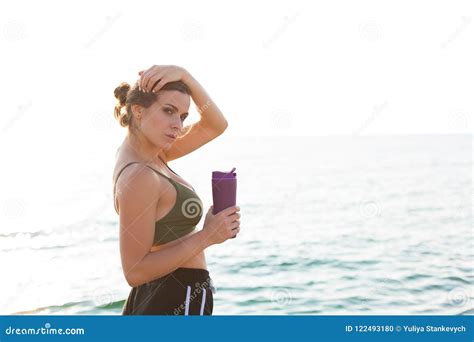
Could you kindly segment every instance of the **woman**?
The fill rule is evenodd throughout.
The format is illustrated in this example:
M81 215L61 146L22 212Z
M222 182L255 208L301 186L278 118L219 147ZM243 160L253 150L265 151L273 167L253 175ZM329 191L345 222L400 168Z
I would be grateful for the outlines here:
M120 218L120 249L122 266L125 277L132 289L123 309L123 315L211 315L213 308L213 288L205 260L204 250L212 245L221 243L237 235L240 230L240 207L232 207L213 215L211 206L207 213L202 230L195 229L202 216L202 203L194 189L177 174L168 167L167 162L180 158L197 149L222 134L227 126L227 121L199 83L185 69L175 66L154 66L147 70L139 72L140 78L133 87L125 83L116 88L114 93L119 102L115 109L115 116L122 126L128 127L128 133L118 152L114 176L114 206ZM198 108L201 118L198 122L183 128L183 122L188 115L191 96Z

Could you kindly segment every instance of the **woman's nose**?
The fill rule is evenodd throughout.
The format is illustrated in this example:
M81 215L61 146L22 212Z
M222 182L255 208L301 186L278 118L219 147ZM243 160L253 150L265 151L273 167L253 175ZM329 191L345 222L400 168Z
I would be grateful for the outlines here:
M176 128L181 129L183 127L183 123L180 117L178 116L179 117L174 117L173 120L173 127Z

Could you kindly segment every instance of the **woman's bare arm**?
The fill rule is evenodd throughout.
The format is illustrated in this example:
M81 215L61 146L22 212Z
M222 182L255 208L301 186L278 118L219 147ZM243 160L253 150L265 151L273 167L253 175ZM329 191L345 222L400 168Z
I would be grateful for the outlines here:
M214 215L212 213L212 205L208 210L202 230L177 244L161 250L150 252L154 240L156 207L162 194L170 188L150 169L141 164L131 165L123 172L117 183L117 195L120 219L120 251L123 271L126 279L130 286L134 287L148 282L170 273L179 267L186 261L195 256L211 245L219 244L237 235L240 230L240 210L238 206L229 207Z
M214 102L201 84L185 69L177 66L156 65L145 71L140 71L141 79L140 83L145 91L158 91L162 86L168 82L180 80L188 86L191 92L191 96L197 108L200 115L200 120L184 128L177 139L164 154L165 154L167 161L172 161L188 154L198 149L222 134L228 126L228 122L217 105Z
M128 283L133 287L150 281L172 272L187 260L201 252L211 244L204 231L200 231L184 241L178 244L162 250L150 252L153 243L155 228L155 217L156 207L164 184L151 169L138 164L129 167L125 170L117 183L117 193L120 216L120 249L123 272Z
M203 229L195 234L177 244L161 250L147 253L131 272L127 281L133 287L150 281L170 273L177 269L179 267L187 260L195 256L210 246L209 241Z
M228 126L228 123L221 111L208 94L201 84L188 73L185 73L182 80L187 84L191 91L193 101L196 105L200 115L200 121L184 128L180 136L165 153L167 161L171 161L177 159L198 149L222 134Z

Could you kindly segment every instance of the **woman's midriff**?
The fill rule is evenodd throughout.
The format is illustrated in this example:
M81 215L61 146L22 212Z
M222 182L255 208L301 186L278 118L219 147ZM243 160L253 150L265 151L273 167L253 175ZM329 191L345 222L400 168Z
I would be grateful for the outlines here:
M207 265L206 263L204 250L190 259L181 264L179 267L193 268L202 269L207 269ZM194 234L198 232L196 228L195 230L182 237L162 245L158 245L154 246L153 245L149 252L153 252L165 249L181 243L186 240Z

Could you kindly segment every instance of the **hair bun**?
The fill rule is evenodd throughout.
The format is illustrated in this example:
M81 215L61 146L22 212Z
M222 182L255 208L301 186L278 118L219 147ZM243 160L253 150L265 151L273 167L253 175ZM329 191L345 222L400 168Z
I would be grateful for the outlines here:
M123 82L114 90L114 94L117 99L120 103L121 107L122 106L126 105L127 95L130 89L130 85L128 83L124 82Z

